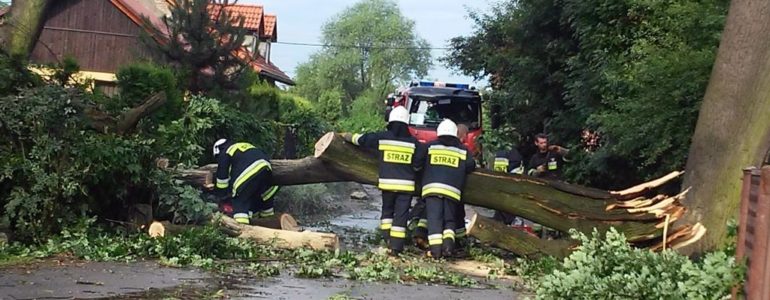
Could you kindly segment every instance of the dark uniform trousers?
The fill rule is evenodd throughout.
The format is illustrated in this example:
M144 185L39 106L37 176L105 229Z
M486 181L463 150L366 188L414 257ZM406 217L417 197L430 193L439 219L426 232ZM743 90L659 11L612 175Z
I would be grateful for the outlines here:
M428 233L428 241L432 257L436 258L441 257L443 253L450 253L454 251L455 244L456 216L456 212L459 205L457 200L452 199L441 196L425 196Z
M409 218L409 211L411 206L412 194L388 191L382 191L382 211L380 227L381 232L393 251L403 251L405 242L407 222Z
M269 217L274 215L273 207L274 203L271 192L274 188L267 183L270 181L271 173L268 169L263 169L247 180L242 188L233 199L233 211L236 213L244 213L248 212L253 213L258 213L260 217Z
M426 202L425 198L420 198L412 209L411 219L416 223L412 236L416 239L428 240L428 218L426 214ZM466 236L465 219L466 215L465 210L464 203L452 200L457 207L454 209L455 213L455 217L454 221L455 225L455 245L458 246L462 245ZM443 237L443 230L442 232L442 239Z

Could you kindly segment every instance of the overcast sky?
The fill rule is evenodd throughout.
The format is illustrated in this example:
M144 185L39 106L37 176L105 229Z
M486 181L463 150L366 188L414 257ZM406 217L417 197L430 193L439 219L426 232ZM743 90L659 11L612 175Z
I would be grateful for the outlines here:
M473 30L473 22L467 17L469 9L476 11L486 11L496 0L476 0L472 1L450 0L397 0L402 12L406 17L415 21L417 34L427 40L434 47L446 47L449 39L456 36L470 34ZM322 25L343 10L357 2L352 0L241 0L237 3L262 4L267 13L276 14L278 18L278 42L320 43ZM295 70L297 65L308 60L310 55L320 49L317 47L276 44L272 46L271 61L293 78L296 74ZM445 50L432 50L432 56L435 62L426 79L437 79L448 82L472 83L472 78L455 74L435 59L445 54Z

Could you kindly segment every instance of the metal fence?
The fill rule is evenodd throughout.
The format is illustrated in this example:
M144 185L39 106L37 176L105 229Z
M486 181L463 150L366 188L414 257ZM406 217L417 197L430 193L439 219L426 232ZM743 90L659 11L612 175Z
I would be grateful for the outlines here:
M747 300L764 299L770 299L770 250L770 201L770 166L765 166L760 169L752 168L744 169L743 185L742 189L738 238L736 254L739 261L745 259L747 263L746 281L742 289L742 293ZM737 298L735 291L732 298Z

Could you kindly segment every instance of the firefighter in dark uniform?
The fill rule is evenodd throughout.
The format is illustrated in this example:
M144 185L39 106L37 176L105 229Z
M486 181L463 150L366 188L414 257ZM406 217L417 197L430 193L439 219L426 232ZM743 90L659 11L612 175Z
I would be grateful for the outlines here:
M493 165L493 169L495 172L499 172L522 175L525 169L522 156L521 155L516 148L513 147L509 150L503 150L496 152L495 160ZM495 211L494 219L502 222L507 225L520 225L516 216L500 211Z
M390 247L390 255L397 255L403 251L406 237L406 229L413 195L415 191L416 172L422 167L424 159L423 145L409 133L408 127L409 113L402 105L393 109L389 116L388 130L376 133L358 134L343 134L344 139L358 146L374 150L378 150L380 157L378 187L382 192L382 213L380 223L380 229Z
M426 205L425 204L424 198L420 198L412 210L413 213L411 219L414 223L412 236L416 247L425 250L429 248L427 239L428 233L427 218L425 210ZM456 208L455 223L455 244L456 248L462 248L466 233L465 218L466 216L465 211L464 202L460 201L457 210ZM468 127L462 123L457 126L457 136L461 143L465 143L467 138L468 131Z
M269 217L274 215L273 202L273 197L278 190L278 186L271 186L272 171L268 156L251 144L242 142L232 143L224 139L220 139L214 144L213 152L218 164L216 174L216 192L221 195L229 193L232 197L233 211L233 217L238 223L249 224L251 218L255 213L259 217Z
M444 255L453 255L455 245L456 215L456 211L459 207L467 174L475 170L476 164L471 154L457 137L457 127L453 121L447 119L441 122L437 129L437 140L427 144L427 156L423 173L421 195L425 199L428 231L428 241L431 257L440 258Z
M547 135L542 133L535 136L535 144L539 150L531 157L529 165L530 169L528 173L531 176L548 179L557 180L561 180L562 174L562 169L565 162L568 161L565 157L569 154L569 150L560 146L554 145L549 145Z

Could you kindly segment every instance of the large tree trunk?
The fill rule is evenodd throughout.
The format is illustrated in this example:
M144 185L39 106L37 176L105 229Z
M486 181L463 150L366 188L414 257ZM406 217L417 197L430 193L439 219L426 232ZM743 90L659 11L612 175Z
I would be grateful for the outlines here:
M678 202L684 197L684 193L673 196L659 195L649 198L641 196L681 174L675 172L663 178L622 191L603 191L555 181L548 181L524 176L478 171L469 175L468 182L463 193L464 201L468 204L494 209L520 216L555 229L565 232L572 228L588 234L595 228L603 232L613 227L626 234L629 240L638 245L660 250L664 242L664 230L668 238L667 243L669 247L679 247L698 239L705 231L700 224L684 225L677 228L668 228L670 224L679 219L686 209ZM291 185L324 182L349 181L371 184L377 182L377 161L374 156L344 141L337 135L329 133L317 142L315 158L305 158L301 160L273 160L273 183L280 185ZM209 165L203 169L212 170L216 165ZM517 245L510 245L510 249L516 249ZM532 241L521 241L526 245Z
M770 144L770 68L770 1L732 1L714 67L701 109L689 153L683 187L692 188L685 203L690 212L685 220L689 222L701 222L709 231L700 242L683 252L689 253L703 252L722 245L726 238L726 222L731 218L737 218L740 199L742 168L759 165Z
M9 53L22 57L27 58L31 52L38 38L45 17L46 11L52 0L18 0L13 2L9 13L10 17L6 25L6 36L9 46Z
M523 231L512 228L494 220L475 214L471 219L467 234L476 238L486 244L510 251L519 255L531 258L535 258L545 256L553 256L557 258L562 258L568 255L570 251L577 243L568 239L551 241L538 238Z
M665 242L669 247L676 248L692 243L703 235L704 229L700 224L684 225L677 228L669 228L670 224L677 220L684 214L685 210L679 201L683 198L686 192L673 196L659 195L649 198L641 197L642 194L676 177L682 173L675 172L665 178L622 191L605 191L564 183L511 174L494 173L483 170L470 174L463 192L463 201L468 204L494 209L520 216L563 232L573 228L588 235L595 229L605 233L611 226L625 234L630 242L638 245L659 249ZM338 134L329 133L316 142L315 155L332 174L359 182L372 184L377 181L377 161L374 156L349 143L344 142ZM301 177L302 171L294 176ZM668 236L664 239L664 230Z

